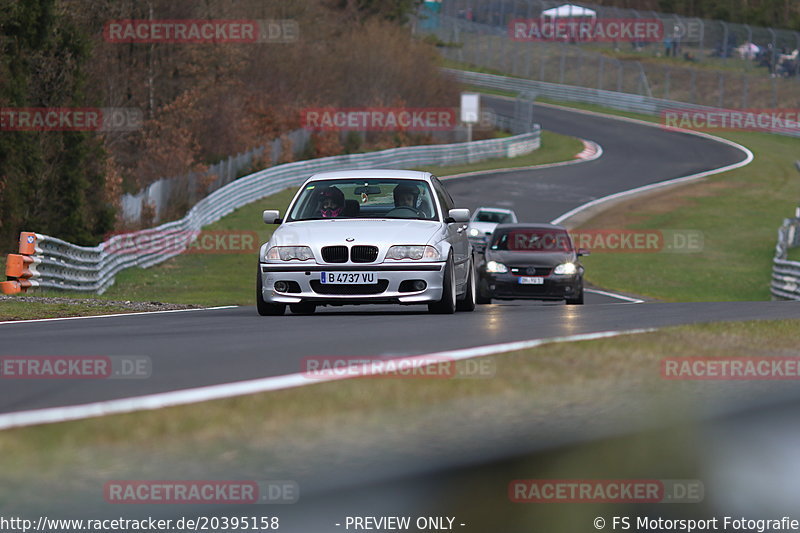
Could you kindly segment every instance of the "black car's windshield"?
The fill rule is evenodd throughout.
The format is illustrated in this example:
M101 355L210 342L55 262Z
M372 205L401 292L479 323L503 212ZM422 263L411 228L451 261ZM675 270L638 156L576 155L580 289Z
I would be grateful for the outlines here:
M503 230L495 233L491 246L491 250L523 252L569 252L574 249L568 233L564 230L543 228L539 229L529 229L521 228L519 229Z
M430 186L423 180L384 178L377 179L361 178L359 179L343 179L315 181L307 184L300 193L288 216L286 221L295 221L334 218L338 219L385 218L435 220L439 219Z

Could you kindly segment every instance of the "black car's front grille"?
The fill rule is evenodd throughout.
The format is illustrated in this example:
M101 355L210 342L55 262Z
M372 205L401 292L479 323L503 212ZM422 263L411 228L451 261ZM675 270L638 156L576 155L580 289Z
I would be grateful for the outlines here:
M378 254L378 247L374 246L360 245L356 245L351 248L350 255L352 263L370 263L376 261Z
M526 267L511 267L510 269L512 274L523 276L547 276L551 273L552 269L551 267Z
M312 280L310 284L313 291L319 294L334 295L368 295L379 294L383 292L388 288L389 280L381 280L376 284L324 284L317 280Z
M348 259L348 250L346 246L340 245L336 246L328 246L322 248L322 257L324 262L329 263L345 263Z

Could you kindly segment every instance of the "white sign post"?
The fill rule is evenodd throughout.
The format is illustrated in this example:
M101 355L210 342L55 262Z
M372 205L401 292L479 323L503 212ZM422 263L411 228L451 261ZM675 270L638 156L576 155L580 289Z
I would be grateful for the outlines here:
M478 123L480 118L480 94L476 93L467 93L465 92L461 94L461 122L466 124L468 129L468 142L472 142L472 125Z

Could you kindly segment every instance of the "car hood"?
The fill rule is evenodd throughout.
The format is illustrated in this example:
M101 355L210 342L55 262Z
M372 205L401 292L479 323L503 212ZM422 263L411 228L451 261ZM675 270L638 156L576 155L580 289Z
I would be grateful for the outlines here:
M381 247L397 244L428 244L441 227L441 223L436 221L392 219L372 219L340 220L332 219L328 220L302 221L286 223L277 228L269 242L273 245L308 245L313 247L335 244L369 244Z
M489 222L470 222L469 225L470 228L475 228L484 233L488 232L492 233L498 224Z
M509 266L530 266L553 267L559 264L576 261L576 255L572 252L516 252L491 250L487 250L487 260L493 260Z

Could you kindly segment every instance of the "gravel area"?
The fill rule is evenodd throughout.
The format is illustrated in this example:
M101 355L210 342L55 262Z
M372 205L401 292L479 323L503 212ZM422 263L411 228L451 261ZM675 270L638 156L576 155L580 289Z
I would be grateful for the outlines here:
M99 310L109 309L113 309L117 310L122 309L134 312L159 311L183 309L201 308L204 306L167 303L152 301L148 302L138 301L122 301L85 298L47 297L25 296L12 296L0 295L0 305L4 302L25 302L45 304L74 305L84 308L95 308Z

